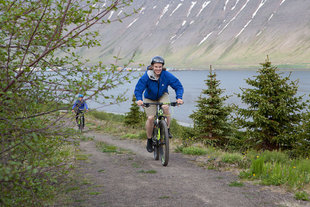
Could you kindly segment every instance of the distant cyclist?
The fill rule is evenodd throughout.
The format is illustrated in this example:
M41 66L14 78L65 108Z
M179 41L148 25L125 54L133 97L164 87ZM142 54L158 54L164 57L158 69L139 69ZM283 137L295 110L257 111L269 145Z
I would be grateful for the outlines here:
M159 56L154 56L151 61L151 65L147 67L147 70L143 76L139 80L137 84L134 91L137 101L136 103L140 106L142 106L143 102L150 103L156 103L160 102L165 103L169 103L168 86L170 86L175 90L176 96L176 102L182 105L183 101L182 99L184 90L182 85L180 81L163 67L165 63L164 59ZM153 127L154 117L156 113L156 105L152 105L145 109L147 117L146 125L147 141L147 148L146 146L148 152L153 152L152 142L151 138L152 138ZM170 123L171 119L168 104L163 106L164 113L167 118L167 122L168 128L169 138L173 138L170 132ZM144 99L142 96L144 91Z
M81 94L78 95L78 100L76 100L72 108L72 112L74 113L75 111L76 115L76 121L78 124L78 119L80 112L81 114L84 110L88 111L88 107L86 101L82 98L85 97ZM83 127L84 125L84 118L83 120Z

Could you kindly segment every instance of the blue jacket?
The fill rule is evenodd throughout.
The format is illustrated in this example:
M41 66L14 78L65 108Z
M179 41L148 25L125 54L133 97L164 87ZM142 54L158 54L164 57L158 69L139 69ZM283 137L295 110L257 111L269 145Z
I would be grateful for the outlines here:
M142 95L144 91L144 97L155 101L159 99L164 93L168 93L168 86L171 86L175 91L176 95L176 99L182 99L184 90L182 85L178 79L173 75L170 72L163 70L158 80L154 74L153 70L147 70L143 76L141 77L136 85L135 90L134 92L137 100L143 100L143 99Z
M81 110L87 109L88 111L88 107L86 101L83 100L82 102L79 100L77 100L74 104L72 108L73 110L76 106L77 107Z

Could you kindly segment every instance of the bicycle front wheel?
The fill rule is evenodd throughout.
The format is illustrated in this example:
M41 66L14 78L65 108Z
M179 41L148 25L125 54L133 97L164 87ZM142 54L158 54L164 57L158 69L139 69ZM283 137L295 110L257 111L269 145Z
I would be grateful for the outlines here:
M154 149L154 158L155 160L159 160L159 141L157 139L158 130L159 129L155 128L153 130L153 138L152 138Z
M159 124L160 130L160 145L159 149L160 153L159 152L160 156L161 162L163 166L167 166L169 161L169 138L168 129L166 121L162 120L161 120Z

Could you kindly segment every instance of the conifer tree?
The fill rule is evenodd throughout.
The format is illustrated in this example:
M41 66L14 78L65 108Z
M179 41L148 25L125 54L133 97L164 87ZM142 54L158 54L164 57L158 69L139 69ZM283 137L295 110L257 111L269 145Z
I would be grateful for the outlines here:
M132 98L132 103L130 109L130 111L126 114L125 119L125 125L130 126L136 127L140 125L145 119L144 117L144 113L140 111L140 107L136 104L136 98L134 94Z
M238 122L246 131L246 140L253 146L260 149L267 149L271 150L276 149L284 149L291 148L296 139L296 131L302 117L300 111L307 105L302 100L302 96L296 97L298 86L297 80L289 82L291 76L281 77L282 73L278 73L277 67L272 66L267 55L266 62L261 64L262 66L258 71L258 75L253 77L255 79L247 79L246 82L252 87L248 88L242 88L242 93L238 95L241 99L243 103L247 104L248 108L238 108Z
M231 106L225 106L225 102L228 98L228 96L222 96L224 90L219 88L220 81L216 79L216 73L212 71L212 67L210 65L210 72L207 79L205 82L207 89L203 89L202 92L197 101L198 104L196 106L197 110L189 117L193 119L194 125L194 130L197 138L200 138L207 142L212 139L215 143L219 145L223 145L227 140L225 140L229 137L230 129L229 116L232 110Z
M308 105L308 110L305 112L303 114L302 122L299 128L297 137L298 137L296 141L293 145L293 155L297 157L301 156L304 157L309 157L310 155L310 106ZM309 104L309 100L306 103Z

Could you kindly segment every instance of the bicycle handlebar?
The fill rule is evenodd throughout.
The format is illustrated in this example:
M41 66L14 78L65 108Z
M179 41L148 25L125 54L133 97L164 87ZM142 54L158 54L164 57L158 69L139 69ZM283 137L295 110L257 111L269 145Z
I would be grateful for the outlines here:
M183 105L182 104L178 104L177 102L164 103L160 102L158 103L143 103L142 106L147 107L149 107L151 105L161 105L159 106L165 105L169 105L174 107L179 105Z

